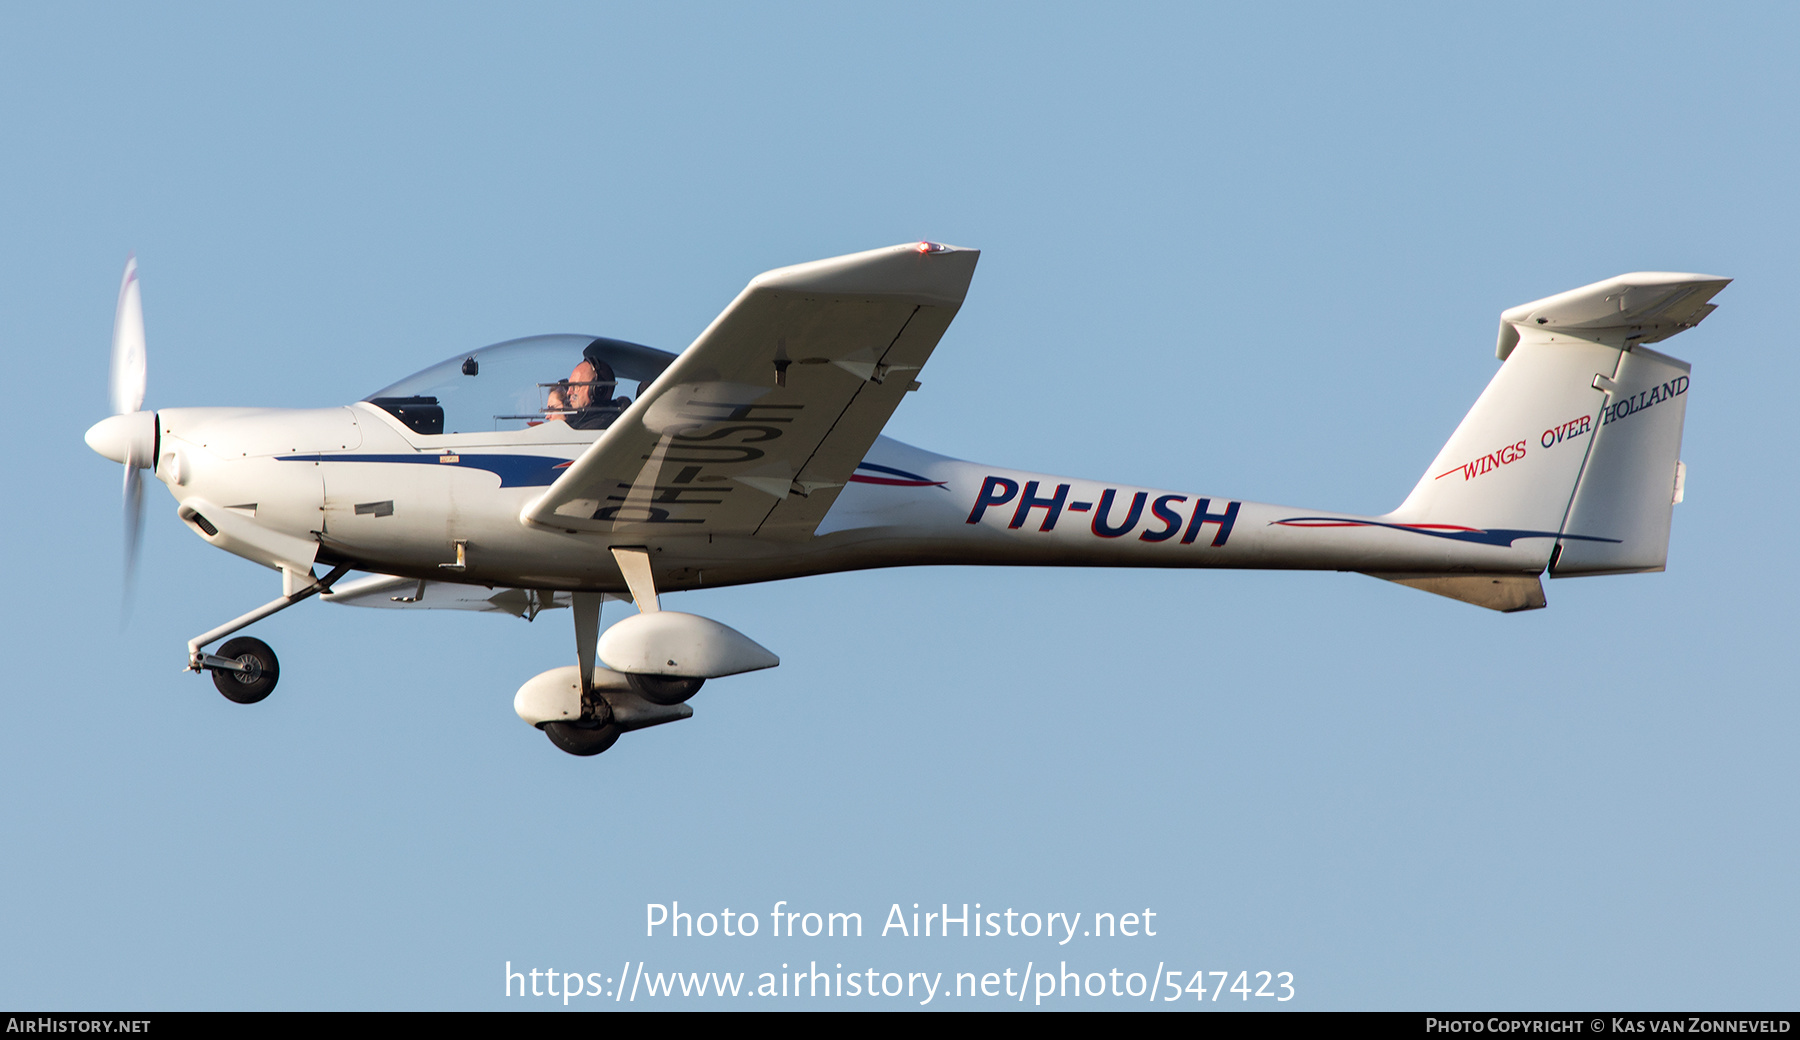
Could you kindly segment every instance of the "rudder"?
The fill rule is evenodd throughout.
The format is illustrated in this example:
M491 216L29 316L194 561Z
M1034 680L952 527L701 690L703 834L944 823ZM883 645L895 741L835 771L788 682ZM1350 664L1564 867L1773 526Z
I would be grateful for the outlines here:
M1552 578L1664 570L1676 487L1690 366L1684 362L1640 346L1620 355L1616 374L1609 380L1597 380L1606 392L1589 458L1573 496L1564 531L1549 565ZM1609 539L1601 542L1567 536L1596 533Z

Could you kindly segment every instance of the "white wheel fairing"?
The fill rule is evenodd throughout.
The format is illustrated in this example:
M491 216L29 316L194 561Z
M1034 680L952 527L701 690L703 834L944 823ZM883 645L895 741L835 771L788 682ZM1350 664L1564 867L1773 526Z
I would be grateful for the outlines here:
M624 673L710 679L778 666L780 658L742 634L718 622L691 614L661 610L632 616L613 625L599 639L598 657L611 669Z

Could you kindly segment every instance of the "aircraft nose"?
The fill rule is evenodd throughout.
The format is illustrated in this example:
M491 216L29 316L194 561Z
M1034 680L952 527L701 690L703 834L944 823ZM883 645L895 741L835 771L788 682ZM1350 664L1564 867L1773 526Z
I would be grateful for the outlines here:
M156 429L155 412L139 411L111 416L93 425L85 434L85 442L97 453L115 462L147 468L154 464Z

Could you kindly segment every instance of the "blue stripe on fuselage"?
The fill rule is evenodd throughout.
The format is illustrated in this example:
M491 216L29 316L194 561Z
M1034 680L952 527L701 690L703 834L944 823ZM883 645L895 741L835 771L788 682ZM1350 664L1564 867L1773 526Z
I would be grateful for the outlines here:
M1386 529L1450 540L1501 547L1510 547L1518 540L1525 538L1557 538L1567 541L1579 540L1619 544L1621 539L1577 535L1548 531L1513 529L1495 529L1489 530L1441 525L1411 525L1338 517L1294 517L1269 522L1270 526L1280 525L1302 529L1332 527L1369 527Z

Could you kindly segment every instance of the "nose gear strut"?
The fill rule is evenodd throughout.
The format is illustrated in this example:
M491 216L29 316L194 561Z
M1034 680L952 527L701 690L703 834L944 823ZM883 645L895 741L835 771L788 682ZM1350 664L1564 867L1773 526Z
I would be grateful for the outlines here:
M273 689L278 672L274 655L267 645L255 640L235 640L223 648L224 655L203 654L201 647L238 631L262 619L327 590L351 568L347 563L334 568L325 576L189 641L187 671L213 671L216 682L228 675L244 686L243 694L255 693L253 700L234 695L231 699L244 703L260 700ZM238 653L231 653L236 643L255 644L240 648ZM239 691L234 686L227 695Z

